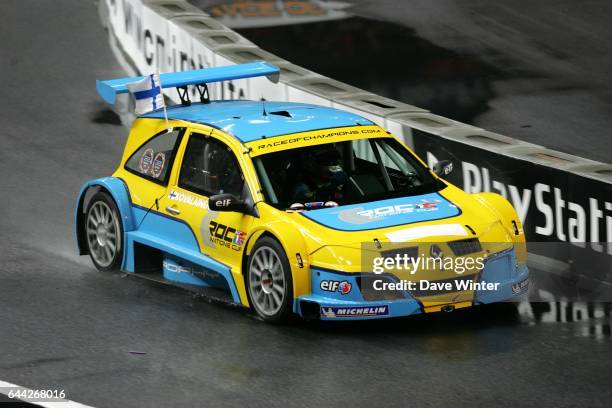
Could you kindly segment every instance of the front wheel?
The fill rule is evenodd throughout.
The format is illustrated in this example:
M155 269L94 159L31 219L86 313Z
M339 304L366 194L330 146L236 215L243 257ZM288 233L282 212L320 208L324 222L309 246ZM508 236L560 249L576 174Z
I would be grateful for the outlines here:
M263 237L255 244L248 262L247 279L247 290L252 307L261 318L269 322L282 322L291 314L293 299L293 286L290 266L286 255L281 245L274 239L270 237Z
M88 206L86 214L85 231L88 251L93 262L97 269L102 271L119 270L123 255L123 231L118 209L113 199L106 192L98 192L92 198Z

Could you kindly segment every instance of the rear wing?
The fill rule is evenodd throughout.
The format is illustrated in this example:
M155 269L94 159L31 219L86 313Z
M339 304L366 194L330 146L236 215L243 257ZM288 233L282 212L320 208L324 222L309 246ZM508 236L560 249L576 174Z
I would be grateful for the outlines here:
M256 62L195 70L160 74L160 80L162 88L184 88L189 85L193 85L204 86L208 83L239 79L264 76L274 83L278 82L280 71L278 67L263 61ZM96 81L97 92L106 103L115 104L117 94L127 93L129 91L127 85L141 80L145 78L141 76L139 77L129 77L102 81L100 80Z

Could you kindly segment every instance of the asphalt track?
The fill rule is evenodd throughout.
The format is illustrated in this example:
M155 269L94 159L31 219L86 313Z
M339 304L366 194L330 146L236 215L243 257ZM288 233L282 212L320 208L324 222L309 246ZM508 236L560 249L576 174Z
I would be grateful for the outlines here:
M112 54L92 1L81 0L45 2L30 0L6 0L0 3L0 79L0 124L0 190L3 195L0 206L0 380L35 389L62 388L69 399L98 407L183 406L231 407L356 406L440 406L471 407L477 406L606 407L612 398L610 310L601 305L505 304L448 314L357 324L324 324L296 322L286 326L266 325L239 308L207 303L182 290L112 273L98 273L87 259L74 254L72 210L79 187L86 179L110 174L118 161L127 131L95 95L95 79L123 75Z

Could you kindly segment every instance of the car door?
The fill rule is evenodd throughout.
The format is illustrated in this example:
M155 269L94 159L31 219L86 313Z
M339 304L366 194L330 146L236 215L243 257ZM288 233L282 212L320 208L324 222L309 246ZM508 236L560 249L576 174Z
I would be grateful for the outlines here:
M174 217L189 225L197 238L201 252L220 262L226 264L239 274L244 245L253 221L252 216L236 212L221 212L209 210L208 200L212 195L229 193L241 199L250 199L250 193L245 181L242 169L233 150L218 137L203 134L198 131L192 131L187 138L183 152L179 158L180 162L176 167L177 175L172 177L168 192L160 201L160 209L170 217Z

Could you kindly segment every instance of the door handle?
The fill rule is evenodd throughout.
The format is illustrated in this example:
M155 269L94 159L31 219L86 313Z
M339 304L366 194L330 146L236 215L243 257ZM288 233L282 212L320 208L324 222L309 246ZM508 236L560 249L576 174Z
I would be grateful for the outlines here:
M166 209L166 211L170 213L175 215L179 215L180 214L180 210L176 208L171 206L167 206Z

